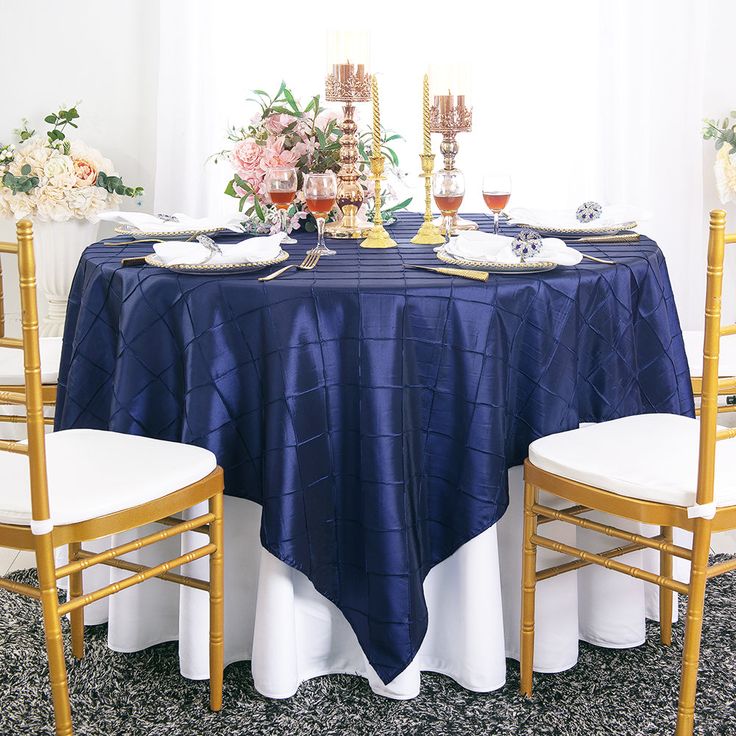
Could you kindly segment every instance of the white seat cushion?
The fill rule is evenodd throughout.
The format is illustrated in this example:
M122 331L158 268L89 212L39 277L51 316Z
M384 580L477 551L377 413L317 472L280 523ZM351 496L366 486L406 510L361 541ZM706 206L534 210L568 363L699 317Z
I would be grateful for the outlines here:
M58 380L58 375L62 349L62 337L45 337L40 339L40 347L42 383L47 384L56 384ZM23 351L12 348L0 348L0 385L21 386L25 383L24 374Z
M194 446L105 431L80 429L60 431L46 436L47 470L51 519L54 525L74 523L123 510L164 496L204 478L217 467L216 458L211 451ZM0 456L0 523L29 525L31 517L29 462L27 456L2 452Z
M694 506L696 496L700 425L698 420L671 414L647 414L622 418L553 435L534 441L529 447L529 459L532 464L551 473L627 497L687 507ZM736 439L717 443L715 493L714 500L717 506L736 505Z
M704 333L700 331L684 331L683 336L691 377L702 377L703 361L703 351ZM721 337L719 361L719 376L724 377L736 376L736 335Z

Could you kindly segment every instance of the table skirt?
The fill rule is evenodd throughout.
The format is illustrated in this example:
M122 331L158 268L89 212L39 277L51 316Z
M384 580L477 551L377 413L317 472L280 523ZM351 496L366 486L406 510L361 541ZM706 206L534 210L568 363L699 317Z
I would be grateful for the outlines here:
M365 676L376 693L401 700L418 695L422 670L446 674L471 691L488 692L504 686L507 656L518 660L521 568L522 468L509 470L511 506L498 524L470 541L431 571L424 582L429 614L428 634L412 664L385 686L367 661L350 626L335 605L315 591L308 579L264 550L259 543L260 506L244 499L225 497L225 527L225 662L251 660L255 688L266 697L289 698L304 680L328 674L345 673ZM535 670L555 673L576 665L579 639L605 647L635 647L645 642L645 618L658 619L658 592L655 586L595 566L539 583L537 598ZM108 644L114 651L134 652L158 643L179 639L181 675L195 680L208 678L208 594L154 579L85 608L86 624L108 623ZM168 540L126 557L141 564L151 564L201 544L202 536L189 532L183 540ZM545 526L545 534L595 550L617 545L600 535L554 522ZM127 572L101 566L85 573L85 591L128 576ZM621 558L656 571L659 554L648 550ZM188 565L185 574L207 578L206 559ZM560 555L539 549L539 567L564 561ZM675 572L681 579L688 574L685 563L675 559ZM116 535L113 544L127 542L131 534ZM636 525L644 534L655 535L656 528ZM102 548L110 539L87 545L89 549Z

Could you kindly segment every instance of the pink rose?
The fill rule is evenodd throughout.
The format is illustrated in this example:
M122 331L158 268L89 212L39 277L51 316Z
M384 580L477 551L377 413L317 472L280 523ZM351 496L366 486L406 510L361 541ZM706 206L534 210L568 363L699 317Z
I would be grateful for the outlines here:
M256 169L260 162L263 152L263 148L250 138L237 143L231 154L231 161L236 168L244 171Z
M281 113L283 114L275 114L270 116L264 121L264 125L269 134L274 135L279 135L287 126L293 122L294 118L292 116Z
M75 186L81 187L88 186L93 186L96 182L98 174L98 171L94 164L87 160L79 158L81 159L73 159L73 168L76 179Z

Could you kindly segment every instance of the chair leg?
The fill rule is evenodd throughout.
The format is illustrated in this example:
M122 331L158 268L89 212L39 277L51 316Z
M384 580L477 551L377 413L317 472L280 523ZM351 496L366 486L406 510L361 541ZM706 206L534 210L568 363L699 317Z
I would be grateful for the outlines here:
M210 692L210 709L217 712L222 708L223 692L224 660L224 564L223 543L224 539L223 518L223 494L219 493L209 500L209 510L215 517L214 521L210 523L210 543L215 544L217 549L210 555Z
M54 552L50 533L36 537L36 554L41 594L46 645L48 659L57 736L72 736L71 710L70 705L62 636L58 606L58 597L54 561Z
M524 509L523 547L521 628L520 643L520 692L528 697L532 694L535 621L536 561L536 545L532 543L531 538L536 533L538 517L532 510L532 506L536 503L538 491L532 484L525 482Z
M698 519L695 524L693 543L693 550L688 597L685 637L682 661L682 668L676 732L676 736L692 736L694 727L694 712L701 637L706 578L711 532L711 520Z
M73 654L76 659L82 659L84 655L84 607L76 609L70 613L70 617L72 640L72 648ZM69 575L69 594L70 598L75 598L83 595L83 574L82 571ZM68 556L70 562L76 559L76 556L81 547L81 543L70 543L68 546Z
M663 587L659 587L659 596L660 636L663 645L667 646L671 645L672 639L672 622L673 600L673 591ZM665 552L660 552L660 576L671 578L673 570L673 562L672 555ZM669 542L673 541L673 528L664 526L660 528L662 537Z

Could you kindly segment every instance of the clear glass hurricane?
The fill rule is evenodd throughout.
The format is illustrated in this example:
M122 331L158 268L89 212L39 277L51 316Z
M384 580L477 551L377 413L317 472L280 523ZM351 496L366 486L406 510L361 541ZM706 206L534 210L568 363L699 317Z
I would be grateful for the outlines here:
M436 204L444 219L444 228L448 243L452 232L453 219L462 204L465 191L464 175L461 171L453 169L451 170L438 170L433 177L433 193Z
M336 251L327 248L324 238L324 231L326 219L335 205L337 192L337 180L335 175L331 170L324 173L309 173L305 176L304 185L304 191L307 207L317 221L318 237L316 251L321 255L335 255Z
M278 209L281 219L281 230L287 236L282 240L282 244L296 244L296 240L288 235L288 227L289 221L288 210L295 197L297 189L297 170L293 167L276 167L268 169L265 178L265 185L272 203Z

